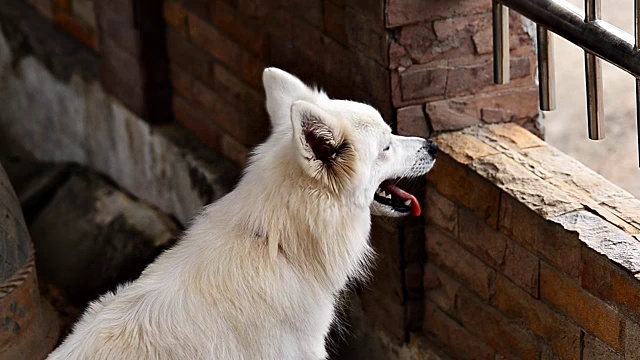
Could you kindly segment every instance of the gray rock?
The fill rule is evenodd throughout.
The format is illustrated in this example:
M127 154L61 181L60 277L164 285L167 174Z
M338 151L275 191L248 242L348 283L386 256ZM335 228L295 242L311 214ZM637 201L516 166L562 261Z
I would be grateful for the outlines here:
M39 276L46 282L58 287L66 293L70 302L80 306L119 284L136 278L146 266L162 251L173 244L179 232L179 227L172 219L145 204L133 199L93 173L82 172L72 175L66 183L58 190L49 203L36 218L30 228L35 249Z

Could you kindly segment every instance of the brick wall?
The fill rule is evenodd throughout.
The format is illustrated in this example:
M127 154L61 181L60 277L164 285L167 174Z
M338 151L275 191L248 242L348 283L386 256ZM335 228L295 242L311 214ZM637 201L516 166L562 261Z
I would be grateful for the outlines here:
M426 196L426 246L428 257L424 271L424 320L422 332L411 339L432 341L454 358L467 359L521 358L528 359L639 359L640 282L635 276L640 270L640 202L573 159L563 154L516 125L490 125L441 135L435 138L444 153L428 177Z
M493 84L492 59L491 0L455 0L449 1L427 0L387 0L386 26L391 34L389 68L391 72L391 82L393 105L397 109L398 133L428 135L433 131L453 130L480 123L516 122L539 134L541 130L533 119L538 115L537 100L537 89L534 80L536 62L531 38L521 16L512 12L510 17L511 37L511 84L498 86Z
M198 135L201 140L239 163L244 164L249 149L263 140L268 133L269 126L264 106L264 97L261 81L262 70L267 66L277 66L296 74L305 81L325 88L332 97L355 99L378 107L388 121L392 121L388 67L387 33L384 28L383 2L372 2L352 0L240 1L166 0L164 4L164 15L168 26L167 39L174 92L173 102L175 119Z

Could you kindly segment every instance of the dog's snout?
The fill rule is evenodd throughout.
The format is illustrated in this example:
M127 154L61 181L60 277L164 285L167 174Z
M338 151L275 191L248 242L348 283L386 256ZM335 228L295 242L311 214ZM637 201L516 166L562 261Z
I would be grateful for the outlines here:
M427 140L424 146L427 151L429 155L434 156L436 155L439 149L437 145L437 144L430 140Z

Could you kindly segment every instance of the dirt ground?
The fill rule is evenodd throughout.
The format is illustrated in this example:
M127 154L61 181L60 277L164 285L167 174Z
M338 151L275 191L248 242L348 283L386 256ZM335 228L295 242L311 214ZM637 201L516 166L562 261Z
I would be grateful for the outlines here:
M588 140L587 129L583 51L560 37L555 36L555 50L557 105L557 110L545 114L546 141L582 162L622 188L640 198L640 177L635 110L635 90L633 77L625 72L603 61L604 102L605 110L605 139L598 141ZM603 1L602 8L603 19L633 35L633 1L629 0ZM582 8L584 4L582 0L568 0L573 4Z

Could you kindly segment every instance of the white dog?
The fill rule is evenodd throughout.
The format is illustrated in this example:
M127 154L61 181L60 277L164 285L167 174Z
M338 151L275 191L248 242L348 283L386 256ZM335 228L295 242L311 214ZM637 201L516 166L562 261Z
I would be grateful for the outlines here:
M389 216L421 213L416 198L394 185L391 180L402 177L424 175L433 165L436 145L424 139L395 136L374 108L360 103L330 99L322 92L308 87L297 78L279 69L269 68L263 74L267 109L272 122L272 134L254 153L244 176L234 191L205 208L175 247L165 252L143 272L139 279L92 303L63 344L50 355L48 359L112 359L116 360L167 359L191 360L200 359L326 359L325 338L333 320L336 297L349 279L364 276L373 253L368 242L372 212Z

